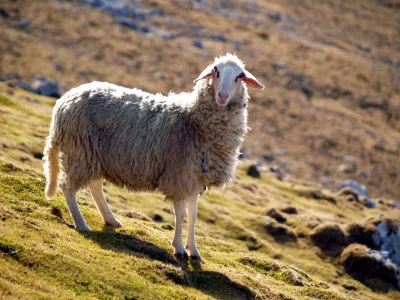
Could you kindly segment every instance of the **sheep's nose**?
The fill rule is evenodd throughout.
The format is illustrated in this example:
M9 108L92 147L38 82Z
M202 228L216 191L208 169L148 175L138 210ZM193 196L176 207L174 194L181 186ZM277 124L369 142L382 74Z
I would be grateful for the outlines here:
M229 93L223 92L218 92L218 96L219 96L221 100L227 100L228 96L229 98Z

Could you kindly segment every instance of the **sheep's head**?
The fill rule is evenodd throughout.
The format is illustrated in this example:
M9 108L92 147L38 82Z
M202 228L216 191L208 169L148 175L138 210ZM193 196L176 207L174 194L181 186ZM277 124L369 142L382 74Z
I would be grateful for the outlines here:
M240 89L243 83L247 84L247 86L259 89L264 89L264 86L249 72L245 70L243 62L236 56L228 53L224 56L219 57L215 59L215 62L207 67L194 82L195 83L200 80L210 78L212 79L216 94L215 95L216 103L220 106L226 106Z

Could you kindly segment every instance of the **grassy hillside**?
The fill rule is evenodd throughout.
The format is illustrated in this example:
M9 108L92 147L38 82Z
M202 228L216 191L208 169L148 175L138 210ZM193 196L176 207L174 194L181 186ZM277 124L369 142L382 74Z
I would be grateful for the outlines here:
M400 14L397 2L368 0L352 1L277 0L269 1L163 1L119 1L125 3L140 3L133 6L134 15L121 16L127 9L113 13L89 6L87 0L59 1L52 0L34 1L5 1L2 7L8 17L0 16L0 75L30 83L38 76L56 79L64 90L95 80L107 81L131 87L143 88L151 92L188 91L193 87L192 81L214 58L227 52L236 52L245 62L248 68L267 88L263 91L252 91L249 124L252 129L242 149L248 158L262 160L265 154L274 154L276 159L272 164L280 165L285 173L298 178L320 183L333 190L341 181L351 178L367 186L372 197L396 198L400 193L400 97L399 32ZM346 172L340 171L339 165L347 165Z
M400 299L400 292L390 285L378 280L359 281L345 273L338 255L346 243L328 251L315 246L313 235L319 226L339 226L339 232L348 235L347 226L386 217L399 220L399 209L393 208L393 203L400 200L400 44L400 6L396 0L321 1L309 0L234 1L192 0L113 1L130 4L122 9L98 8L105 0L1 1L0 15L0 298L11 299L95 298L138 299L358 299ZM200 200L197 233L202 262L177 260L172 254L173 207L158 193L131 193L105 184L107 200L124 226L115 230L103 224L88 191L80 191L78 199L84 215L93 232L85 233L76 231L61 192L51 201L45 201L42 153L55 100L22 90L18 85L30 86L39 75L56 80L64 91L77 85L97 80L164 93L192 90L193 80L214 58L227 52L236 52L250 71L267 87L262 91L250 90L249 117L250 131L243 145L244 158L237 171L237 179L224 190L211 190ZM340 182L350 178L366 186L377 207L369 208L350 196L336 194ZM246 169L256 160L263 162L261 179L249 177ZM274 165L281 168L281 175L268 170Z
M130 193L106 184L106 194L113 209L125 226L116 230L104 225L87 190L77 196L82 210L93 231L89 233L76 231L61 192L52 202L45 200L43 192L45 182L42 173L40 155L47 131L53 99L38 96L19 89L11 89L3 84L0 88L0 120L1 124L0 159L0 296L7 299L93 298L158 299L255 299L389 299L400 299L400 293L391 287L385 285L385 292L376 292L344 273L336 258L328 255L313 245L309 235L317 224L334 222L342 226L355 220L364 220L384 212L388 217L395 212L383 204L375 209L369 209L341 198L327 191L322 191L316 186L288 180L280 181L271 173L263 173L261 180L246 176L246 160L237 171L238 179L223 191L211 190L200 201L197 231L199 249L202 254L202 262L178 260L172 256L173 206L157 193ZM271 208L282 209L288 206L296 207L298 214L283 214L287 220L286 225L280 225L264 213ZM273 222L279 233L267 230L267 222ZM322 193L322 200L311 197L316 193Z

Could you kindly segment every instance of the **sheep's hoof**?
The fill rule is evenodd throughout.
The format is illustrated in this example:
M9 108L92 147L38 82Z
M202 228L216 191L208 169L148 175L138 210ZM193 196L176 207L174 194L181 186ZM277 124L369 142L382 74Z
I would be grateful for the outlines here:
M118 220L116 219L110 222L106 222L105 224L109 226L117 228L122 227L122 223Z
M202 258L198 255L194 255L192 256L193 255L189 256L190 260L200 261L201 259Z
M183 253L175 253L174 256L178 259L185 259L185 260L189 258L187 253L185 252Z
M76 229L80 231L90 232L92 230L86 225L84 226L80 226L78 227L77 225Z

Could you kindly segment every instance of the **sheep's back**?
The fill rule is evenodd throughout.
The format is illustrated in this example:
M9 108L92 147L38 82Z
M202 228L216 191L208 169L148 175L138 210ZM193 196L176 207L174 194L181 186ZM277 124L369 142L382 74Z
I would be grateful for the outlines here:
M127 89L112 85L88 84L77 89L72 90L59 100L56 106L54 116L55 137L60 146L61 151L69 156L74 156L79 163L90 170L94 164L103 177L116 184L137 190L170 189L169 186L181 182L184 165L192 159L193 130L187 120L185 109L167 98L160 95L153 95L134 89ZM164 179L167 172L170 179Z

